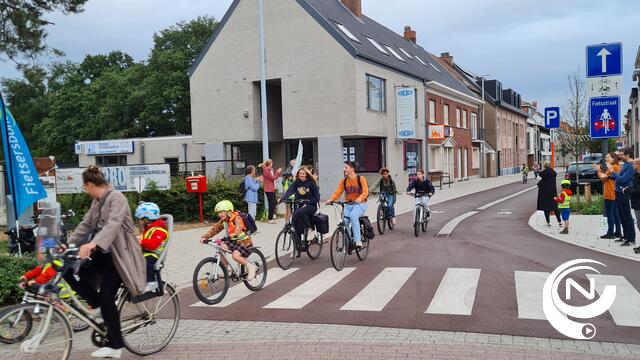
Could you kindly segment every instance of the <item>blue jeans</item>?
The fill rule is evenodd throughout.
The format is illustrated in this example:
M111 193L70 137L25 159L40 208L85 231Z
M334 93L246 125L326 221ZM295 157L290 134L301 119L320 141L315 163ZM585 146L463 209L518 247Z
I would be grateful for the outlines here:
M614 200L605 200L605 209L607 218L608 228L607 235L615 235L621 237L622 235L621 223L617 208L616 201Z
M383 194L380 196L384 196L386 200L387 206L388 215L391 219L395 217L395 210L394 205L396 200L396 196L393 194Z
M628 241L635 241L636 235L635 233L634 222L631 212L629 196L623 194L619 192L616 192L616 203L620 219L622 225L623 233L624 238Z
M351 226L353 239L356 243L362 241L361 236L359 218L365 215L367 207L365 202L360 204L345 205L344 220L347 227Z

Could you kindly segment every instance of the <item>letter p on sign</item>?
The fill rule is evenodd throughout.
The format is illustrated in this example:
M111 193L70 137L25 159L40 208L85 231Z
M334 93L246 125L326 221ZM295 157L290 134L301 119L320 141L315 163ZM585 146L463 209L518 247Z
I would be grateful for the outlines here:
M560 108L558 107L548 107L544 109L545 121L545 127L549 129L554 128L559 128L560 126Z

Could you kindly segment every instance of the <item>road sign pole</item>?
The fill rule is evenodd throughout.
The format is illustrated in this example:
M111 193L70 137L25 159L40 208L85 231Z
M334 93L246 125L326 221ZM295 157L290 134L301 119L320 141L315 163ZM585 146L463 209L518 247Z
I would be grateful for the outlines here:
M609 151L609 145L608 147L609 141L609 139L602 139L601 142L601 147L602 157L601 162L603 171L605 168L606 170L605 158Z

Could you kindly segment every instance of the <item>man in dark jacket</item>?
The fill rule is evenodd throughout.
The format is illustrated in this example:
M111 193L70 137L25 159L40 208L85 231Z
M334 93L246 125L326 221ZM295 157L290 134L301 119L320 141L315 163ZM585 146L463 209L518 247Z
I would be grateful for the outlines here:
M633 180L635 172L632 163L632 156L633 152L629 147L621 150L622 155L621 158L623 162L621 169L618 173L614 172L608 177L615 180L616 192L616 202L623 229L623 233L624 239L615 240L619 242L625 241L620 246L628 246L635 245L636 237L633 218L631 214L630 201L628 195L623 194L622 189L633 185Z
M622 188L622 193L630 197L631 206L635 213L636 219L640 219L640 158L633 161L633 167L635 171L633 182L631 187L626 187ZM640 246L633 249L636 253L640 253ZM636 225L640 227L640 223Z
M556 184L557 173L552 169L549 161L547 161L543 164L544 170L539 175L541 179L537 185L539 189L537 201L537 210L543 211L547 225L547 226L551 226L550 221L550 212L554 212L559 225L562 226L562 222L558 208L558 206L554 199L557 195L557 182Z

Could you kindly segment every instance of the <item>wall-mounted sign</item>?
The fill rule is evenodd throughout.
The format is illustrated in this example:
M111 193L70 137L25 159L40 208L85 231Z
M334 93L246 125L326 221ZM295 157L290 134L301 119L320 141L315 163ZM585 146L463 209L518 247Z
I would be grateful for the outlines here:
M445 138L445 129L444 125L429 125L429 139L432 140L441 140Z
M412 139L417 137L416 126L416 91L414 88L406 87L400 87L395 89L396 107L396 117L397 133L396 135L398 139Z
M158 190L169 190L171 185L170 178L170 164L162 164L160 165L144 165L126 166L108 167L100 168L107 180L117 191L128 192L138 191L142 180L139 178L144 178L145 185L149 184L153 182ZM56 185L58 194L71 194L82 193L82 172L85 170L81 168L74 168L70 169L58 169L56 172Z
M85 155L98 155L121 154L128 154L134 152L134 142L127 140L120 141L109 141L90 143L84 143ZM77 146L76 149L77 152Z

